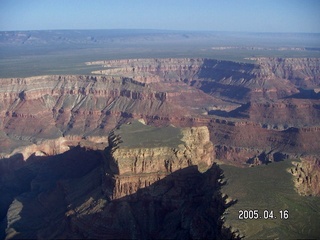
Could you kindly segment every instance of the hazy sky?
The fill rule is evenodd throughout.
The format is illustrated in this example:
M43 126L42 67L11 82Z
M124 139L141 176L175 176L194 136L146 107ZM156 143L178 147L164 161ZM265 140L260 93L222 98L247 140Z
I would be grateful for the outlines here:
M0 31L7 30L34 30L57 29L149 29L229 31L266 32L320 32L320 0L192 0L111 0L5 0L0 0Z

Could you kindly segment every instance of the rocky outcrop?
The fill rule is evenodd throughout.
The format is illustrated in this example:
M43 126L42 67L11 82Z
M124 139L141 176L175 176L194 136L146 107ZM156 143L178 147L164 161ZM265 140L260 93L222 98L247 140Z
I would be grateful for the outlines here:
M51 156L32 156L16 166L12 173L8 172L6 179L2 178L0 183L7 188L0 188L1 196L11 193L6 204L2 216L1 233L6 239L27 238L95 238L99 239L132 238L146 239L155 238L220 238L237 239L236 234L223 227L222 215L225 209L231 204L226 197L220 195L219 189L221 184L222 173L217 165L212 165L209 153L213 145L209 143L209 133L206 127L184 129L181 138L183 144L178 145L177 151L170 152L171 156L163 156L161 160L156 154L147 156L148 153L155 152L158 148L151 148L143 154L137 155L140 149L133 149L129 151L132 156L126 156L122 159L118 153L123 147L114 134L110 136L111 145L104 150L91 150L79 147L75 147L62 154ZM165 164L167 157L178 160L173 162L170 170L163 167L162 172L156 170L159 161ZM156 164L147 167L141 172L143 161L147 158ZM23 181L26 187L18 191L12 191L16 186L17 181ZM136 172L126 172L127 165L132 167L137 158L141 158L136 162ZM202 163L206 165L210 160L210 166L206 166L204 174L198 171ZM185 155L176 154L178 150ZM4 170L5 163L0 170ZM131 161L131 164L124 163Z
M227 98L245 99L257 99L266 98L268 99L281 98L295 94L299 92L298 88L314 88L319 86L319 74L320 70L319 59L315 58L254 58L257 64L239 63L228 61L221 61L210 59L193 59L187 58L185 59L140 59L118 60L87 62L88 65L100 65L106 68L98 71L94 71L95 74L104 74L114 76L122 76L132 78L140 82L149 83L167 81L183 81L199 88L206 92L216 96Z
M236 165L240 167L255 166L265 164L272 162L282 161L290 157L294 156L287 153L272 151L267 152L265 149L250 148L238 147L225 146L217 145L214 149L214 153L215 159L219 162L227 163L232 165Z
M297 191L300 195L307 196L320 196L320 161L318 157L313 156L309 156L304 158L303 159L302 157L300 162L293 162L294 166L294 167L289 170L292 174L294 177L294 184Z
M108 61L87 64L101 64L107 68L91 76L43 76L27 78L0 79L0 106L0 168L1 178L0 237L13 238L191 238L231 238L236 236L231 231L222 227L221 213L234 201L220 195L221 174L214 161L241 166L252 166L294 157L306 157L291 170L295 177L297 190L304 195L319 195L319 124L318 71L318 59L260 59L255 64L239 63L206 59L139 59ZM139 126L134 119L140 119ZM300 89L304 86L311 89Z
M155 117L168 118L172 115L176 118L187 117L203 113L202 105L213 104L222 102L184 84L176 86L171 84L166 84L154 86L149 86L131 79L118 77L90 76L43 76L21 79L1 79L0 97L2 101L0 108L0 114L1 118L0 127L2 133L0 141L7 141L8 145L11 141L20 142L20 145L30 145L30 142L40 142L46 139L54 139L66 136L77 136L81 138L100 137L108 134L121 120L129 118L151 118ZM16 147L12 143L12 147L1 144L0 151L4 154L10 154ZM189 108L185 108L185 103L190 103ZM183 90L176 92L177 87Z
M101 65L107 69L96 71L91 72L97 74L102 74L114 76L124 76L135 79L140 82L149 83L153 82L174 81L178 80L180 81L192 79L198 72L200 68L203 63L203 59L180 59L171 58L167 59L138 59L118 60L87 62L86 65Z
M118 198L135 193L138 189L149 186L156 181L161 179L167 175L178 170L191 166L198 166L199 170L203 172L209 169L213 162L212 154L213 146L210 140L209 132L207 127L194 127L181 130L182 137L181 138L182 143L176 145L156 147L127 147L121 145L122 141L121 135L111 135L110 140L110 144L112 155L111 157L115 163L114 170L116 177L115 189L113 198Z
M294 84L299 87L310 88L318 87L320 79L320 62L318 58L256 58L256 59L260 67L259 72L256 74L260 77L268 79L273 79L271 78L280 79L287 79Z
M105 66L103 74L88 76L44 76L24 78L1 79L0 99L2 103L0 107L0 151L2 157L7 157L15 153L15 149L22 146L39 145L46 140L77 138L85 141L74 141L71 146L84 142L92 147L96 142L87 139L106 137L113 128L129 119L144 119L146 123L159 126L174 125L180 127L191 127L208 126L211 140L215 146L225 146L229 149L247 149L246 153L252 151L253 155L245 153L241 158L231 157L245 163L248 159L256 157L256 152L292 154L300 155L304 152L317 155L320 148L317 142L308 140L316 138L319 125L320 104L317 91L319 83L318 75L319 69L318 59L290 59L260 58L253 64L207 59L198 59L184 58L182 59L134 59L91 62L86 64ZM302 81L311 81L307 89L301 89L302 85L295 82L298 77ZM226 156L218 151L216 156Z
M313 99L286 99L272 102L252 103L247 111L242 113L248 115L252 121L261 123L263 127L274 129L273 128L281 130L286 129L290 127L296 127L315 126L319 125L320 114L319 107L320 101Z
M254 159L262 154L268 157L264 162L277 160L275 161L283 160L288 157L292 157L296 158L305 153L309 155L318 155L319 151L318 140L317 142L319 127L301 128L291 128L284 130L271 129L263 128L258 124L251 122L244 121L231 124L231 122L223 121L209 122L210 138L215 147L215 158L221 161L226 161L232 164L239 165L250 163ZM273 158L274 153L277 156L284 156ZM304 149L309 149L306 151L302 150Z

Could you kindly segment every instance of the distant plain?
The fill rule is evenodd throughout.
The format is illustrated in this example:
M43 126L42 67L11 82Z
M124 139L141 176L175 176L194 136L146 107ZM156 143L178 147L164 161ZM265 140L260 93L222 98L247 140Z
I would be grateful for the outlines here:
M320 34L260 34L217 32L181 32L146 30L141 31L91 30L93 31L38 31L16 32L0 32L0 77L4 78L17 77L26 77L42 75L81 74L89 75L93 71L101 68L98 66L87 66L84 62L91 61L118 59L145 58L209 58L242 62L251 62L246 58L257 57L320 57ZM211 49L214 47L233 47L225 50ZM303 50L294 50L294 48L306 48ZM26 35L25 39L21 39L20 35Z
M303 57L320 58L320 34L263 34L207 32L175 32L139 31L135 32L115 31L111 34L107 31L82 31L79 36L79 31L54 31L0 32L0 78L28 77L32 76L47 75L79 74L90 75L92 71L101 69L101 66L88 66L84 62L117 59L146 58L207 58L243 62L253 62L247 58L258 57ZM290 160L264 166L242 169L231 166L221 165L228 183L221 190L233 198L237 198L238 202L227 210L226 223L236 229L240 229L247 238L308 238L315 238L320 235L320 231L316 223L320 223L320 198L299 196L294 190L291 175L285 170L291 166ZM146 132L139 132L140 123L133 123L129 125L124 125L119 131L125 130L132 133L134 137L143 138L150 133L154 135L152 146L158 146L158 135L169 138L168 144L180 144L180 130L169 127L159 131L150 126ZM279 216L278 210L289 209L289 219L285 220L275 219L241 220L237 218L239 209L259 209L260 213L265 209L272 210ZM136 143L130 136L123 143L129 145L147 144L146 140ZM19 35L27 36L20 41ZM228 47L223 50L216 49L220 47Z

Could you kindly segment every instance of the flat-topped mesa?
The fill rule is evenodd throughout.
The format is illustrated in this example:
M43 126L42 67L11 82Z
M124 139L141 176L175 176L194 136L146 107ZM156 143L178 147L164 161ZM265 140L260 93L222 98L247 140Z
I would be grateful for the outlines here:
M193 165L206 168L210 167L212 163L212 153L213 147L210 141L208 128L204 126L200 127L185 128L180 130L173 127L164 127L158 129L154 127L148 126L145 136L147 139L142 140L138 138L138 133L132 132L135 138L130 140L131 136L123 136L123 134L131 134L129 133L119 133L116 131L112 141L112 155L118 167L119 175L132 174L140 174L158 172L170 173L183 168ZM163 131L173 131L174 135L168 132L168 136L160 136L164 135ZM131 126L122 126L123 131L127 131L128 128L132 129ZM127 143L130 141L139 141L141 145L135 145L135 143ZM175 132L179 134L178 136L174 136ZM140 133L141 137L145 133ZM133 123L133 125L138 125L137 123Z
M204 59L177 58L168 58L164 59L137 59L115 60L105 61L87 62L86 65L101 65L107 69L100 70L91 72L94 74L102 74L114 76L123 76L132 78L138 81L147 83L164 81L172 81L189 79L196 75L203 64Z
M212 154L213 150L213 146L209 138L209 132L207 127L196 127L179 129L172 127L166 127L158 128L144 125L138 122L133 122L132 124L126 125L122 125L120 129L115 131L110 135L109 142L111 149L111 155L114 161L113 171L117 173L116 178L116 185L113 196L115 199L135 192L139 189L147 186L173 172L187 167L196 165L201 172L205 171L211 167L213 162Z
M195 80L202 79L209 79L217 81L226 80L230 85L230 77L237 81L241 79L246 82L255 76L251 73L255 66L254 64L248 64L229 61L224 61L212 59L198 58L171 58L155 59L149 58L151 59L139 59L119 60L101 61L86 63L89 65L100 65L105 68L103 69L91 72L95 74L104 74L114 76L122 76L129 77L141 82L151 83L158 82L180 82L190 83Z
M145 83L168 82L184 82L201 89L207 93L232 98L261 99L275 99L284 97L299 93L298 87L311 88L319 86L320 74L320 69L319 58L254 58L255 64L210 59L194 58L183 58L179 59L165 58L163 59L132 59L88 62L87 65L100 65L105 68L98 71L94 71L91 73L133 78L137 81Z
M144 84L127 78L119 77L92 76L72 75L68 75L62 76L54 75L52 76L45 76L33 77L22 79L17 78L15 79L1 79L0 99L4 101L20 99L21 100L31 100L38 99L46 95L54 96L69 95L77 95L86 96L93 93L96 96L106 97L110 96L113 97L122 96L133 97L140 94L139 93L145 86ZM139 98L149 98L152 94L155 95L157 93L151 92L144 95Z

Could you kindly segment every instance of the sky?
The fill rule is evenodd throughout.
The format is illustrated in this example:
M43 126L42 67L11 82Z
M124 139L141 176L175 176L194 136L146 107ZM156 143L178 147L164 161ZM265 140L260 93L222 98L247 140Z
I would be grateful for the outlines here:
M221 31L258 32L297 32L320 33L320 0L125 0L26 0L0 0L0 31L21 30L42 30L65 29L155 29L178 30Z

